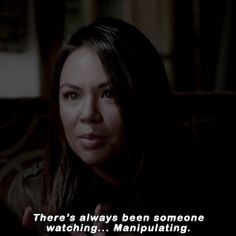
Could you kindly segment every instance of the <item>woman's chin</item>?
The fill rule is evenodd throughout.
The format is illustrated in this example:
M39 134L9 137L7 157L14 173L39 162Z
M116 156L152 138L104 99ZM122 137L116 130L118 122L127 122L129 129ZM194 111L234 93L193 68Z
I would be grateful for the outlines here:
M97 166L105 164L108 160L110 158L107 158L103 156L95 155L88 154L86 155L80 156L80 159L86 164L90 166Z

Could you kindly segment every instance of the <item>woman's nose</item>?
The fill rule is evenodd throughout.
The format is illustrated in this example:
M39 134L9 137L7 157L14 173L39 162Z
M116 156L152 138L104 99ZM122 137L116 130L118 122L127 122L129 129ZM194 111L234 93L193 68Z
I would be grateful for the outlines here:
M84 100L80 114L80 118L81 122L86 123L99 123L102 119L102 117L97 104L95 100L91 98L89 98Z

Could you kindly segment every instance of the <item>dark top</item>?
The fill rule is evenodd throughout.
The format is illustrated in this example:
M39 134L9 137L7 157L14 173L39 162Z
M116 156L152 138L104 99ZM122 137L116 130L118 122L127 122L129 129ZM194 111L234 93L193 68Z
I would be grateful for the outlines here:
M40 212L41 204L41 191L40 193L41 176L43 163L41 162L37 162L30 168L16 176L15 179L9 189L7 199L7 204L12 211L16 214L16 215L21 221L23 218L24 212L27 206L30 206L34 211L35 212Z
M128 185L121 189L113 189L96 176L90 173L84 177L89 185L87 186L88 192L84 197L83 201L86 205L84 205L84 211L79 213L85 213L85 209L91 208L89 213L93 214L96 206L99 202L111 199L116 206L116 210L122 209L120 213L126 212L135 214L162 215L192 215L190 214L204 215L205 219L203 223L186 224L192 229L187 235L210 235L214 232L225 232L231 228L228 224L229 214L229 210L231 206L230 201L226 202L227 191L222 191L221 185L218 179L213 175L203 175L202 171L193 172L193 170L184 171L184 168L171 169L172 174L161 171L158 175L159 180L150 172L149 181L141 183L141 189L137 195L139 199L136 204L133 194L134 189ZM41 198L40 185L42 173L42 162L38 162L25 172L18 175L9 190L8 197L8 205L17 216L21 219L27 206L31 206L34 212L41 212ZM163 224L163 222L157 222L155 223ZM209 168L209 174L212 173Z

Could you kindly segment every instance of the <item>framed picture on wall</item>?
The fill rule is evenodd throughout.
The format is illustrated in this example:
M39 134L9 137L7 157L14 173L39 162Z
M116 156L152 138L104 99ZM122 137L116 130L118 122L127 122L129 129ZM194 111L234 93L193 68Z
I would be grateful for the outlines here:
M0 3L0 51L20 51L18 52L24 51L27 45L27 25L28 1L26 0L1 0Z

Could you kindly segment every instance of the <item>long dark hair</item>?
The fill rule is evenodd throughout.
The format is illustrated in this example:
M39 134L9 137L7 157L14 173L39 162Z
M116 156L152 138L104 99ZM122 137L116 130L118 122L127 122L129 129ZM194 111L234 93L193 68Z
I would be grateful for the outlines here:
M46 211L52 213L58 213L65 210L67 206L73 199L79 180L79 170L75 168L75 162L79 162L79 158L75 158L73 153L67 143L60 118L59 107L59 86L60 74L65 61L72 52L82 45L93 49L100 59L107 75L115 91L116 95L117 101L121 109L122 117L131 143L136 149L136 154L141 156L136 158L140 160L145 157L147 160L150 152L156 148L158 139L157 135L162 138L158 141L158 148L162 148L168 137L170 128L170 109L168 103L171 93L166 74L161 58L156 49L143 33L133 26L121 20L108 17L99 19L93 23L78 30L65 42L59 54L55 69L55 76L52 85L50 111L51 111L48 149L44 164L43 201L43 205Z

